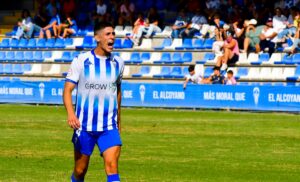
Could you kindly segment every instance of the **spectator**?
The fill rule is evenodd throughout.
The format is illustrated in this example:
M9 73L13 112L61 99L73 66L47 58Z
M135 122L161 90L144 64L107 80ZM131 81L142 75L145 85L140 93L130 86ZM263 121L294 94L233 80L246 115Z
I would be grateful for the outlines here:
M247 53L248 51L249 46L253 48L255 48L255 52L259 53L258 52L260 51L259 44L260 40L259 36L264 26L257 26L256 28L257 21L254 19L250 19L252 20L246 21L247 28L246 29L246 36L244 40L244 49L241 51Z
M54 29L54 35L55 33L58 37L62 38L65 38L70 35L75 34L77 33L78 29L77 24L75 19L73 19L73 16L67 16L67 18L65 22L58 25L55 25L53 31ZM61 32L63 32L63 34L61 37Z
M188 82L191 82L195 84L201 84L203 79L202 74L200 71L196 71L195 69L195 65L191 65L188 67L189 75L186 75L186 78L184 82L183 87L185 89L187 85Z
M277 7L276 9L275 7L275 15L273 17L273 27L277 33L279 33L283 31L286 27L287 23L287 19L286 16L283 15L281 9Z
M60 12L60 3L56 0L50 0L48 4L46 6L46 10L48 17L52 17L53 10L54 11ZM57 10L54 10L55 9Z
M133 3L129 3L131 2L128 0L124 0L123 4L120 6L119 21L119 25L132 25L133 23L133 16L135 11L135 7Z
M172 38L179 38L179 34L180 36L181 34L187 26L188 21L188 17L186 17L185 10L183 9L181 9L175 21L173 26L172 27Z
M236 79L234 77L233 71L232 70L228 70L227 73L227 77L225 79L224 83L227 85L236 85Z
M223 29L215 29L215 38L217 40L213 42L212 51L217 55L221 55L223 54L222 50L223 52L224 41L226 38L226 31L228 30L221 28ZM229 28L229 26L228 25L224 25L225 28Z
M48 25L42 28L42 30L40 32L40 38L44 38L44 34L46 34L46 36L49 40L51 37L53 33L54 37L57 37L57 32L54 32L54 27L60 24L60 18L58 14L57 13L57 9L55 8L53 8L52 17Z
M214 70L213 74L209 77L203 80L203 83L212 84L224 84L225 79L223 75L221 75L220 71L220 67L215 66L213 69Z
M262 30L261 34L260 35L260 41L259 46L261 50L265 51L266 48L271 57L271 55L274 51L275 49L275 45L277 38L274 38L277 36L277 32L276 31L272 26L273 23L272 18L269 18L266 23L266 24Z
M238 42L239 48L242 49L243 49L243 45L245 37L245 30L247 26L246 25L245 20L244 23L240 23L240 19L236 18L235 17L232 21L231 28L232 28L234 32L234 36L235 38Z
M200 32L201 29L203 24L207 24L207 19L201 14L201 10L199 9L197 9L196 14L192 17L191 21L188 25L186 29L181 33L181 37L184 38L191 38L196 34L194 33Z
M144 23L144 26L140 26L138 30L138 32L135 39L133 41L135 46L136 45L140 45L141 41L141 40L143 33L146 33L145 37L148 38L152 36L154 34L152 33L157 33L161 32L161 28L158 26L160 21L160 18L155 8L150 8L148 16Z
M223 56L219 56L217 59L216 67L218 67L222 66L221 69L222 71L227 69L228 66L226 65L231 64L235 64L239 59L239 48L237 40L233 38L233 32L231 31L227 31L226 35L226 39L224 43L223 50L224 48L224 54Z
M46 6L47 5L41 2L39 2L38 7L38 9L34 17L33 23L34 21L36 25L40 27L45 27L48 23L50 19L49 18L47 15L46 9L45 8Z
M299 11L297 7L292 7L290 10L290 14L287 21L287 28L286 28L282 31L278 33L278 38L280 42L285 42L285 38L288 37L294 37L296 33L297 25L297 20L299 17Z
M132 32L132 35L128 36L127 37L134 40L135 39L137 38L138 30L144 26L145 26L145 20L143 16L143 13L139 13L138 16L138 17L134 24Z
M300 38L299 40L300 36L300 17L297 22L297 28L293 43L293 44L290 51L292 54L296 53L296 48L299 47L300 47L299 42L300 44Z
M97 0L96 3L96 8L94 13L93 14L94 21L99 22L103 21L107 18L105 17L107 14L107 6L104 2L103 0Z

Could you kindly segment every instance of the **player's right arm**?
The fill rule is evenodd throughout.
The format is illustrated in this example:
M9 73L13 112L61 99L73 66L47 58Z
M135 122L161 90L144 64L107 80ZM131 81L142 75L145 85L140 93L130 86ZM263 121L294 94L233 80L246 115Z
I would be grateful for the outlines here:
M82 69L82 61L78 60L80 59L76 57L73 61L72 60L71 66L66 77L66 81L64 86L63 99L64 105L66 109L68 117L67 120L68 123L71 128L76 129L80 128L80 122L77 117L74 110L73 106L72 97L72 92L77 85L79 80L79 76Z
M80 123L75 113L72 102L72 92L76 85L73 83L69 82L65 82L64 90L63 95L63 99L64 105L67 111L68 118L67 119L68 124L71 128L76 129L80 128Z

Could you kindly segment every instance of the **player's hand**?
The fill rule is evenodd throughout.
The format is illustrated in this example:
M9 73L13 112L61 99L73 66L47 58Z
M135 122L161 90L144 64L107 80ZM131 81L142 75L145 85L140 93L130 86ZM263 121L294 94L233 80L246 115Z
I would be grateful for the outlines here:
M77 115L69 115L68 118L68 124L71 128L76 129L80 128L80 123L77 117L75 116Z

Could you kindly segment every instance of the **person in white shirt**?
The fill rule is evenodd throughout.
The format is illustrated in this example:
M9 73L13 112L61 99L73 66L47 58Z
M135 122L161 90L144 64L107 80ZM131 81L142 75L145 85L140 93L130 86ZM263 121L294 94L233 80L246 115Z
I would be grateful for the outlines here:
M280 33L281 32L287 27L287 22L288 24L286 16L283 15L281 9L277 7L276 9L275 7L275 15L273 17L273 21L272 19L273 24L273 28L274 28L276 32Z
M267 48L270 55L275 51L275 44L277 41L277 37L276 39L277 33L276 31L272 26L273 23L272 18L269 18L266 23L266 27L265 25L261 33L259 37L260 37L260 41L259 46L260 46L260 50L264 51Z
M195 84L201 84L203 79L202 74L200 71L196 71L195 69L195 65L191 65L188 67L189 75L186 75L186 78L184 82L183 87L185 89L187 85L188 82L191 82Z

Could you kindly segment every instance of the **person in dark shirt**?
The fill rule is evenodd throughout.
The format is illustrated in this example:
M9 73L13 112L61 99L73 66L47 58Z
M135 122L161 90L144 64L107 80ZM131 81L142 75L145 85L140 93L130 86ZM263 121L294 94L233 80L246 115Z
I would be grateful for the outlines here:
M209 77L203 80L204 83L211 84L224 84L225 77L222 75L221 75L220 71L220 67L215 66L213 69L214 70L213 74Z

